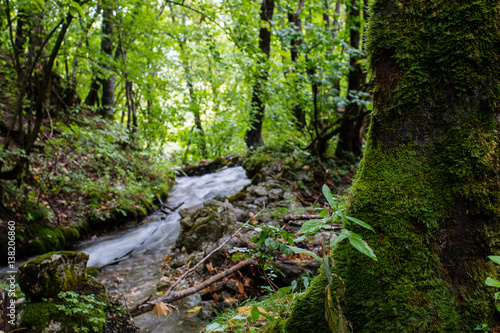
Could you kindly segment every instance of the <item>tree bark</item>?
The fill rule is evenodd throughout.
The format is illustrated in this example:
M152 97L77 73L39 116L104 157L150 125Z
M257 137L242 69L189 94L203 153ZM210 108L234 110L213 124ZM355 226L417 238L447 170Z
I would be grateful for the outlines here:
M248 148L253 149L263 145L262 132L262 128L265 111L265 104L263 100L263 90L262 88L266 83L268 79L268 62L270 54L271 42L271 29L267 27L272 19L275 5L274 0L262 0L260 17L263 24L259 31L259 48L262 54L260 58L257 71L255 85L254 83L251 103L250 126L246 133L245 141Z
M137 112L137 108L135 98L135 93L133 89L133 82L127 79L125 84L126 88L126 101L128 114L127 123L127 129L129 133L132 143L134 138L134 133L136 133L138 129Z
M292 12L288 13L288 19L290 24L293 24L295 31L295 37L291 41L291 46L290 50L293 66L292 70L295 75L293 76L295 81L293 85L297 99L299 95L298 89L297 70L297 62L299 54L299 50L298 47L303 43L302 34L302 23L300 17L305 0L298 0L297 9L295 13ZM296 101L294 105L294 115L296 119L297 129L304 129L306 122L305 113L299 101Z
M190 109L193 113L195 126L198 138L197 142L200 148L201 154L203 158L208 157L208 153L206 143L205 133L202 125L199 104L197 100L194 88L192 76L191 71L189 64L189 60L184 48L187 40L180 40L179 44L181 52L181 58L184 70L186 82L188 87L190 103L189 101Z
M499 27L500 1L475 1L425 0L417 2L404 2L393 0L375 0L372 4L367 49L374 82L374 107L366 150L349 200L349 214L370 224L376 232L354 228L372 247L378 258L376 262L361 254L344 242L334 249L333 254L339 274L346 283L347 304L342 307L355 332L472 332L477 324L486 323L495 327L493 294L496 290L485 286L485 277L497 275L497 268L486 256L498 253L500 226L500 94L500 31ZM291 317L285 324L286 332L330 332L324 318L326 276L323 269L309 290L294 306Z
M111 68L111 64L113 56L113 49L114 19L113 9L114 5L114 0L103 0L102 9L103 16L102 25L102 31L101 50L108 58L108 63L103 64L103 66L108 72L107 77L101 80L102 94L101 107L102 105L101 115L107 118L111 118L115 111L114 104L116 80L116 77Z

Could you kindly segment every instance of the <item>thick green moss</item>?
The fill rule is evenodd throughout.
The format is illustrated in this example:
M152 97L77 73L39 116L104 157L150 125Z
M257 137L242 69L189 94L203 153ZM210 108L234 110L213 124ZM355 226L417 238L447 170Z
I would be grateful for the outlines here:
M83 296L77 296L78 302L69 302L65 299L71 296L60 297L62 294L50 300L44 300L41 302L28 304L22 314L21 319L21 326L29 328L29 332L36 333L46 332L49 325L61 326L61 331L74 332L85 326L91 332L102 332L106 324L107 317L106 312L112 311L111 305L107 296L105 287L94 280L89 280L86 284L80 285L77 291L79 295L91 295L90 298Z
M324 306L325 302L325 290L327 283L324 268L319 269L319 274L313 281L305 294L300 297L294 304L292 313L290 317L283 326L283 332L290 333L302 333L306 332L311 333L330 333L331 331L325 319L325 310Z
M85 273L85 266L89 256L83 253L68 251L61 251L59 252L51 252L40 256L19 266L19 282L22 290L29 299L38 300L44 297L54 297L61 291L67 291L72 290L87 280Z
M214 220L217 215L215 212L204 219L194 224L186 233L186 234L190 234L201 226L208 223L209 222Z
M96 267L87 267L85 272L88 276L97 277L97 276L99 273L99 269Z
M41 333L45 329L47 324L51 321L56 321L56 318L59 314L59 310L55 306L54 302L50 302L46 301L48 302L44 302L29 304L27 305L24 310L21 317L21 327L29 327L31 333Z
M238 192L228 198L228 201L231 203L238 201L241 201L245 199L246 197L246 193L242 191L241 191L239 192Z
M500 0L465 1L433 0L414 1L376 0L372 3L367 47L374 86L374 106L366 152L351 191L349 214L371 224L377 233L353 227L373 248L379 260L375 262L343 243L333 253L339 271L347 286L347 303L343 311L356 332L471 332L477 324L489 321L493 309L492 292L484 284L485 277L495 275L497 269L485 258L500 251L500 124L500 75L499 30ZM323 320L323 313L317 310L317 322Z
M64 227L60 226L54 227L48 225L32 224L29 228L32 240L29 246L31 254L37 254L59 250L78 240L79 236L79 230L75 227Z

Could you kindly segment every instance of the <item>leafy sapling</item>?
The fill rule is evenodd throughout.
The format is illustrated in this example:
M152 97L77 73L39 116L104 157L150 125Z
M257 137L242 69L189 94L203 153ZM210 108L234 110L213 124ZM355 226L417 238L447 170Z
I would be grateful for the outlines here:
M346 215L344 207L334 200L333 196L328 186L323 185L322 189L323 193L331 208L331 215L326 211L322 212L323 219L316 219L305 222L299 232L303 234L316 234L320 229L331 230L333 223L343 222L345 224L339 232L331 232L337 236L330 244L330 248L333 248L344 239L348 239L351 245L360 252L374 260L377 260L376 256L371 248L362 238L362 236L347 229L345 227L352 222L364 228L374 232L373 228L368 224L356 218Z

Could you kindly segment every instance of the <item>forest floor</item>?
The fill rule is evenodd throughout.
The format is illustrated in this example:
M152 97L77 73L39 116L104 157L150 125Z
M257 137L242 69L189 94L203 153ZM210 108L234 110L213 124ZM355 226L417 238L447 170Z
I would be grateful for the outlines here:
M1 182L0 228L6 227L8 221L16 221L16 242L18 258L69 248L89 235L108 232L131 220L138 221L160 207L160 202L168 196L168 191L174 180L172 165L152 154L141 151L119 124L110 124L89 111L66 112L45 122L28 170L22 178ZM203 162L183 168L187 174L203 173L240 163L246 170L253 183L231 198L217 198L243 214L237 219L238 228L246 222L252 227L243 228L239 236L239 244L231 243L200 267L197 278L188 278L176 289L188 287L230 268L240 261L233 261L229 245L256 249L252 239L259 227L269 225L295 235L300 228L300 221L285 218L316 215L327 206L321 189L324 183L337 195L345 195L355 172L355 166L332 159L319 160L307 153L290 146L285 145L280 147L264 147L239 158L217 159L211 163ZM201 319L209 319L215 309L235 308L247 299L262 296L276 287L283 287L314 272L320 265L307 254L282 254L275 250L267 259L277 263L273 271L265 273L259 265L254 264L201 291L203 302L197 312ZM181 241L172 254L166 257L162 267L164 279L156 283L161 294L181 273L189 269L186 263L193 264L202 259L217 243L207 244L202 251L187 253ZM321 255L323 249L320 237L296 245ZM2 124L8 123L6 112L0 108ZM174 261L178 263L173 270L171 266ZM262 287L272 281L268 289Z

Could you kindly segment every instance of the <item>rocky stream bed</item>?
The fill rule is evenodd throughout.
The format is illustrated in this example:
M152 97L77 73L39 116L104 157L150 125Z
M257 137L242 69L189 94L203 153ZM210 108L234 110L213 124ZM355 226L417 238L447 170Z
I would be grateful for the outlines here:
M97 268L86 269L88 273L95 275L97 279L80 277L82 280L68 288L65 277L58 280L63 282L59 291L78 289L93 290L111 306L98 313L109 322L98 331L107 332L178 332L198 332L218 310L234 305L239 301L263 295L261 286L266 285L261 269L255 262L194 293L173 302L175 310L168 308L170 315L166 317L159 317L153 312L132 311L134 318L133 323L123 309L138 309L137 304L151 304L171 291L179 293L199 285L239 263L231 261L231 250L235 247L252 247L251 238L257 234L254 225L270 225L294 231L299 227L284 217L291 212L307 216L314 212L305 210L288 183L276 179L281 167L278 163L271 163L257 172L247 170L246 174L253 177L248 180L242 167L224 168L216 173L180 178L169 199L159 211L137 225L132 225L111 235L96 237L80 245L79 250L90 255L89 265ZM283 273L274 282L279 286L287 285L307 270L314 272L320 266L315 260L305 255L287 257L277 254L275 260L277 269ZM34 328L33 324L24 319L23 324L31 327L32 332L66 332L67 326L50 319L42 329ZM330 234L324 233L302 242L301 246L320 253L321 244ZM81 266L86 266L88 257L84 254L76 264L70 259L72 269L77 266L80 276ZM23 290L42 289L39 284L34 288L26 278L22 285ZM116 326L113 321L116 316L122 316L123 326ZM33 301L40 301L40 297L24 292ZM46 258L61 264L60 254L54 258ZM181 275L191 269L192 273L180 279ZM64 265L55 271L68 272ZM192 269L200 260L204 261L196 269ZM43 297L57 297L57 292ZM112 309L119 309L113 312L115 317L109 314ZM30 276L37 275L31 271Z

